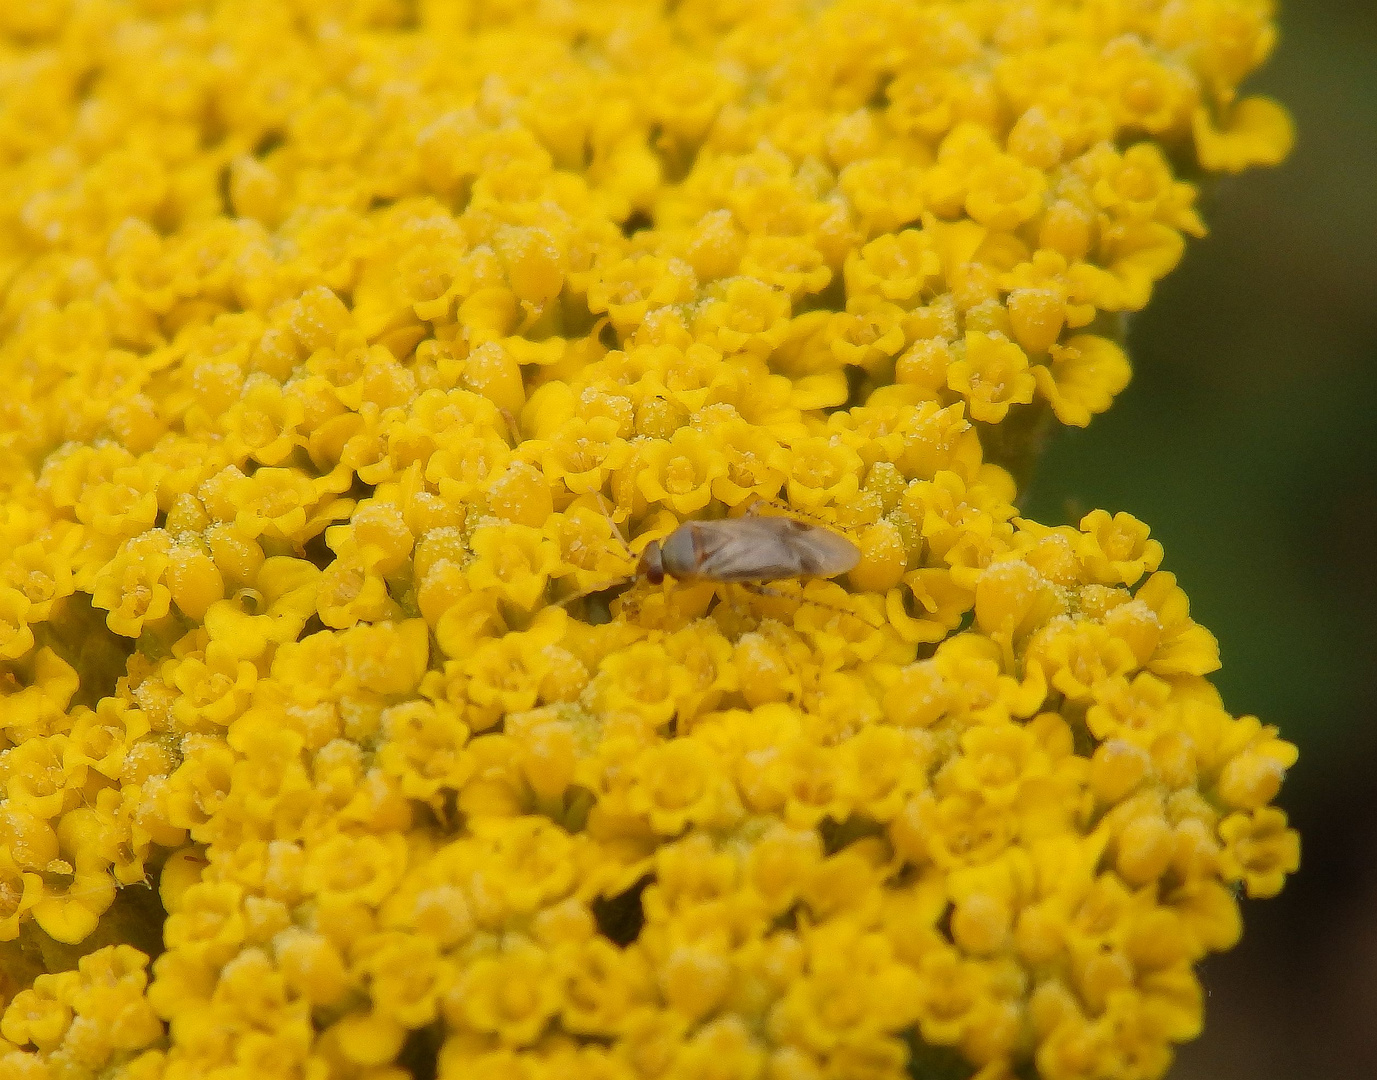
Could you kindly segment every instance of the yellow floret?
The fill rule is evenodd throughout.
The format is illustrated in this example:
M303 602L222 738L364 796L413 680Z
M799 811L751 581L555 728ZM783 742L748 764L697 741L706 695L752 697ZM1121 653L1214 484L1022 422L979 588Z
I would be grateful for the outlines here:
M1280 106L1239 92L1276 37L1265 0L1114 4L873 0L535 4L180 0L1 4L0 370L0 936L24 957L58 957L82 942L163 940L158 961L116 944L44 975L35 961L0 982L0 1074L78 1079L288 1076L754 1077L1157 1076L1202 1023L1196 962L1238 940L1238 891L1270 897L1298 865L1298 838L1273 802L1296 755L1270 726L1230 715L1206 680L1219 658L1143 522L1101 510L1056 528L1017 517L1017 487L1048 424L1086 426L1129 382L1121 327L1202 231L1197 183L1285 156L1293 135ZM677 549L707 580L651 582L639 557L686 521L779 514L847 536L860 558L844 577L794 580L786 547L730 551L780 580L720 583L707 553ZM138 900L155 883L166 917Z

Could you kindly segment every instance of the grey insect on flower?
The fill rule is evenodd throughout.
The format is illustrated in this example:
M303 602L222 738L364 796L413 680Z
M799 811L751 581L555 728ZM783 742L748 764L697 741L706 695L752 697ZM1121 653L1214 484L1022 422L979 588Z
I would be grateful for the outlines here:
M661 541L651 541L645 548L637 566L637 574L645 576L652 584L660 584L667 575L682 581L710 581L726 583L759 583L802 578L831 578L851 570L858 563L861 553L854 543L832 530L786 517L751 516L711 521L689 521L682 524Z
M778 595L767 587L770 582L832 578L853 569L862 557L859 549L849 539L826 527L782 516L762 516L754 506L741 517L682 523L665 537L647 542L631 574L557 602L562 606L602 590L643 580L652 585L661 585L667 577L683 583L709 583L741 585L763 595ZM635 557L613 521L613 529L630 559Z

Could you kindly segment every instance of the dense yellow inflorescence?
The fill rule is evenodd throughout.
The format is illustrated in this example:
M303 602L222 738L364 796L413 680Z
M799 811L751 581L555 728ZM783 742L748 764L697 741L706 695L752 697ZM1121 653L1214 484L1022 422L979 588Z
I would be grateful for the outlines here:
M1072 528L1020 519L1015 485L1050 421L1084 426L1129 380L1120 327L1203 228L1186 180L1280 160L1291 134L1279 107L1235 92L1274 43L1269 0L681 0L5 0L0 12L0 933L0 1078L45 1078L504 1078L847 1080L969 1075L1077 1080L1155 1078L1203 1020L1195 962L1239 937L1238 892L1269 897L1297 865L1298 840L1271 802L1296 751L1253 717L1232 718L1207 680L1218 655L1140 521L1096 510ZM772 586L632 582L635 552L687 519L733 516L756 506L829 525L863 552L847 578ZM121 937L144 881L160 889L165 950L151 964Z

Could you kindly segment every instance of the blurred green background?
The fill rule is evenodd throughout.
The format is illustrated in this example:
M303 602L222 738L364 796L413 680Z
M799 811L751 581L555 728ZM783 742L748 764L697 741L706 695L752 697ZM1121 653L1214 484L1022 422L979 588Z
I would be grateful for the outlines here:
M1192 602L1192 615L1218 635L1224 666L1216 680L1232 712L1258 714L1300 745L1302 755L1279 800L1302 833L1302 870L1279 899L1245 904L1245 939L1236 951L1205 963L1206 1032L1182 1050L1173 1080L1377 1079L1377 473L1377 4L1370 0L1281 0L1281 43L1269 65L1246 88L1275 96L1293 110L1298 146L1285 166L1224 181L1204 197L1211 236L1195 245L1129 329L1135 380L1107 415L1057 438L1040 467L1025 512L1042 522L1063 522L1094 506L1127 511L1149 523Z

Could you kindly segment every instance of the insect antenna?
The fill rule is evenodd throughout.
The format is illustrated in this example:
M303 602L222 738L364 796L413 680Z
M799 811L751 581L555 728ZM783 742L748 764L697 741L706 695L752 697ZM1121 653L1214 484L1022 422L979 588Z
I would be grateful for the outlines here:
M517 418L512 411L499 406L498 410L507 426L507 434L510 438L510 445L514 448L518 447L523 441L523 434Z
M621 546L628 560L634 562L637 557L630 544L622 533L614 515L608 508L606 500L599 490L593 493L599 509L608 523L612 534Z
M564 607L590 596L625 583L634 582L637 576L636 570L637 556L623 535L601 492L593 492L596 503L610 527L610 534L617 542L631 567L628 573L608 578L601 582L552 602L553 606Z

